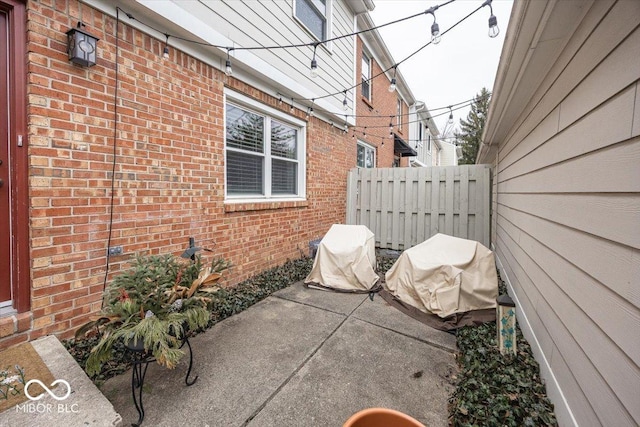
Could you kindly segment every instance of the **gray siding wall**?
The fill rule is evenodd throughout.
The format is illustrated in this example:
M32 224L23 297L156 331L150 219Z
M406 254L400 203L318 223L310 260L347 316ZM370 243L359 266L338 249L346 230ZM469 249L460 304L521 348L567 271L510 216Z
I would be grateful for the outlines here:
M520 322L527 322L533 332L528 338L539 346L539 358L545 361L562 394L551 397L559 403L563 397L578 425L631 426L640 425L640 31L640 2L625 0L615 2L602 0L594 3L539 86L520 120L500 147L494 162L494 181L492 237L500 264L519 302ZM571 424L571 416L561 415L562 424Z

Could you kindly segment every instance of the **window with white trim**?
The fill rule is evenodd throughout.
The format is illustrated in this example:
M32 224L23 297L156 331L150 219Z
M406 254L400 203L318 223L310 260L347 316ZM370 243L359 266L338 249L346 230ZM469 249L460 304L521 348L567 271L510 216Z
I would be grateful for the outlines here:
M367 54L363 52L362 56L361 77L361 81L362 95L366 100L371 100L371 58Z
M376 149L372 146L361 141L358 141L357 146L357 166L361 168L374 168L376 163Z
M327 18L328 14L328 6L326 0L295 0L295 17L320 41L326 40L328 29L328 22Z
M403 116L403 103L402 101L399 97L397 100L397 125L399 130L402 130Z
M305 174L304 125L299 120L289 117L278 111L259 104L243 96L236 95L247 103L237 102L233 99L226 99L225 112L226 195L228 200L247 200L299 198L305 197Z

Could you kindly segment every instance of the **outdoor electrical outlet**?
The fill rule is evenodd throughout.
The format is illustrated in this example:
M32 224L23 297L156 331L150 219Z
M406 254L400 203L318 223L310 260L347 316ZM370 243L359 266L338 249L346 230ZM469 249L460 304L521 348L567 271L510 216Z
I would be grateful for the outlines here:
M110 256L117 255L121 255L123 252L122 246L112 246L114 247L109 247L108 252L108 253Z

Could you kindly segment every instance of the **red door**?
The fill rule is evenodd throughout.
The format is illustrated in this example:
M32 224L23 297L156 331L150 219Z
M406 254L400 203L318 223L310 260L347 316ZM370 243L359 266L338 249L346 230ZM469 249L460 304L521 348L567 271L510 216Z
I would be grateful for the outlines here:
M10 106L8 92L9 83L8 56L9 52L8 37L8 16L4 11L0 11L0 131L0 238L0 308L10 304L11 298L11 245L10 174L9 141L9 116Z
M26 133L26 24L25 4L23 0L0 0L0 316L12 311L24 312L30 309L29 251L28 176L28 163Z

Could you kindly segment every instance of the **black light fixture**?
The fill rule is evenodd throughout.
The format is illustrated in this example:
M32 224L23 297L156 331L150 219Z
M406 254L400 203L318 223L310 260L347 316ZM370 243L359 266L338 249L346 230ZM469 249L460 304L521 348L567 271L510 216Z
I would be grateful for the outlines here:
M78 22L77 27L71 29L66 33L68 38L67 50L69 61L84 67L90 67L96 64L97 54L97 46L98 38L80 29L86 25L81 22Z

